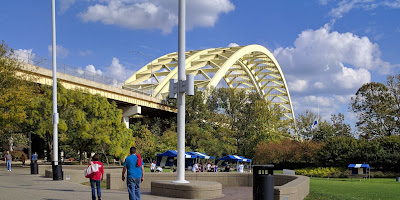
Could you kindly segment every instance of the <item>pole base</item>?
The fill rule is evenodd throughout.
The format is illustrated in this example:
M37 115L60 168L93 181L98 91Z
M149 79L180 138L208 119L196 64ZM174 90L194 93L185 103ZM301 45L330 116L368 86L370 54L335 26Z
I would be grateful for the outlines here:
M185 180L174 180L176 181L172 181L172 183L183 184L191 183L189 181Z
M55 161L52 161L52 168L53 176L53 180L63 180L63 174L61 162L58 162L58 165L55 165Z

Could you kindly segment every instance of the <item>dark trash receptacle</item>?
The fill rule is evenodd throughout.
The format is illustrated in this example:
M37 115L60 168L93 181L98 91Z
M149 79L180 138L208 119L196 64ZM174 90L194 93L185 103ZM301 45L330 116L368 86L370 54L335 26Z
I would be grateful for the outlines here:
M274 180L273 171L274 165L257 165L253 166L253 200L273 200L274 198Z
M30 166L31 172L31 174L38 174L38 166L37 162L31 162Z
M400 182L400 177L396 177L396 182Z

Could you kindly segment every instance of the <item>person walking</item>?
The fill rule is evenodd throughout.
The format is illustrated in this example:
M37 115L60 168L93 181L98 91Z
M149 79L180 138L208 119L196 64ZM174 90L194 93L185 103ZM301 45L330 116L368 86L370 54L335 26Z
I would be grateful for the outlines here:
M10 151L7 151L4 158L7 166L7 170L10 171L11 171L11 165L12 157L10 153L8 152Z
M128 156L125 160L123 169L122 174L122 181L125 181L125 172L127 172L127 187L129 195L129 200L140 200L141 198L140 185L142 181L143 183L144 177L144 164L141 158L140 159L140 155L136 155L136 148L131 146L130 151L130 156Z
M96 188L97 190L97 194L98 200L101 200L101 181L103 181L104 172L104 168L102 163L99 161L99 157L98 154L95 154L92 158L92 162L88 165L92 165L92 167L98 169L97 173L96 171L90 179L91 188L92 194L92 200L96 200Z
M24 152L21 156L22 165L25 165L26 157Z

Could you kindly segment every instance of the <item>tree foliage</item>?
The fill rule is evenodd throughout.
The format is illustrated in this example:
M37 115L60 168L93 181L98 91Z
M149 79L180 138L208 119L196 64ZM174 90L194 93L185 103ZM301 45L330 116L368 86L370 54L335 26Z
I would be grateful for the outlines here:
M358 119L356 124L361 136L368 139L381 136L399 135L399 119L398 114L400 111L398 105L398 100L399 96L398 92L399 88L398 86L399 76L389 76L387 85L380 83L373 82L365 84L358 89L355 96L351 100L350 108L357 115Z
M24 124L27 117L27 110L29 110L29 103L34 97L34 93L36 89L36 85L29 81L32 77L28 75L21 76L17 72L22 66L16 59L12 50L3 42L0 45L0 116L0 140L6 141L12 138L12 134L22 133Z

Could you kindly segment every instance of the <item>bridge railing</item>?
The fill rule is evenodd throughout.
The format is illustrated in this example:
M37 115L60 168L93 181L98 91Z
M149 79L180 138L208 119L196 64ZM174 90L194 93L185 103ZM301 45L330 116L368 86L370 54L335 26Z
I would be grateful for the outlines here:
M95 73L81 68L75 67L61 63L57 62L57 72L67 74L73 76L100 83L119 88L140 94L144 97L151 97L151 90L147 89L142 90L134 88L126 87L121 87L124 85L124 81L119 80L115 78L105 76L100 73ZM17 60L21 62L48 69L52 70L52 60L35 55L30 57L18 57Z

